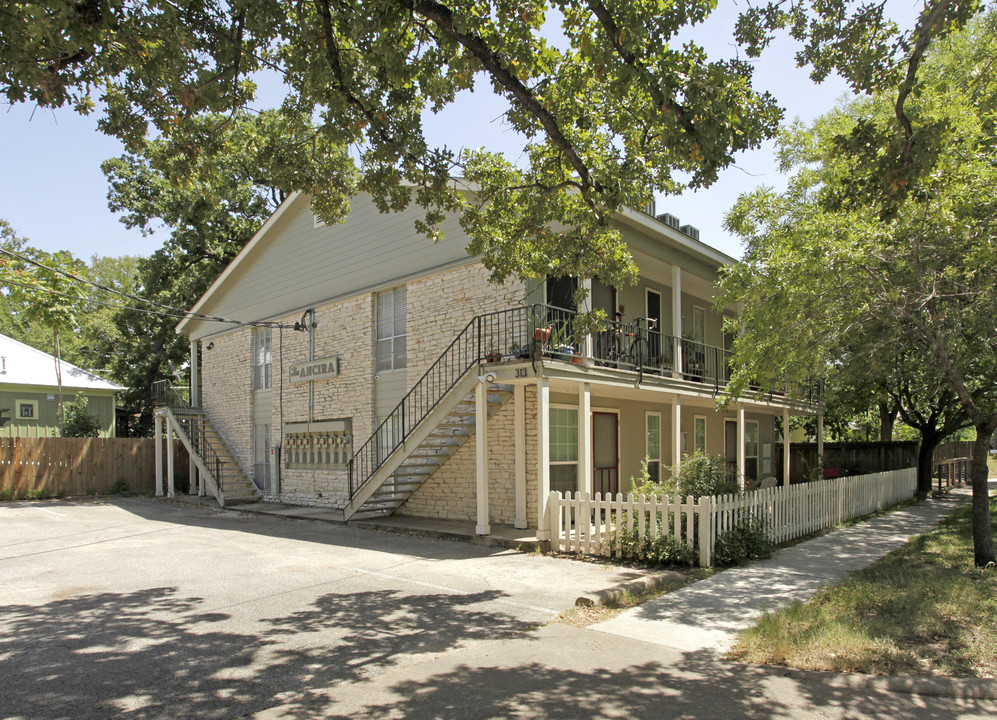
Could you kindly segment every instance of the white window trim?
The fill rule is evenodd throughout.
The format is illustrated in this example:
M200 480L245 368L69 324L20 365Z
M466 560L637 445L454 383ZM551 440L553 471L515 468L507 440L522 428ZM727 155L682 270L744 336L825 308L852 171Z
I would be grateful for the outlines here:
M658 297L659 324L663 313L663 296L661 292L645 286L644 301L645 299L645 311L644 316L647 317L650 315L650 304L648 301L648 294L652 293ZM660 327L657 329L660 331Z
M758 449L761 444L759 433L759 422L756 420L745 420L745 459L759 459ZM748 454L748 428L754 424L755 439L755 454L753 455Z
M576 405L551 403L548 410L559 409L573 410L576 414L576 447L577 445L577 437L580 430L580 408ZM550 460L548 465L578 465L579 457L572 461L558 461ZM550 443L551 439L549 436L548 443Z
M374 352L374 374L382 372L405 371L408 366L408 350L407 346L408 326L407 286L401 285L378 290L373 295L373 307L374 317L373 330ZM390 294L391 298L391 334L383 338L379 337L380 322L379 317L379 299ZM396 323L395 308L395 294L399 291L404 291L405 325L403 334L394 334L394 327ZM390 352L391 368L378 369L380 359L378 352L378 344L390 340L391 354ZM395 364L395 351L396 341L401 338L405 338L406 347L404 364Z
M38 405L39 401L35 400L23 400L19 399L15 401L15 409L16 415L15 420L22 421L39 421L39 409ZM21 407L23 405L31 405L33 408L33 417L22 417L20 413Z
M645 411L645 457L650 461L654 461L661 462L661 452L663 445L663 432L662 413L654 411ZM658 457L650 457L650 452L647 445L650 433L649 419L652 415L658 418Z
M708 441L708 425L706 415L694 415L693 432L693 452L700 451L696 446L696 423L698 420L702 420L704 429L703 438L703 443L702 452L706 454L706 450Z
M272 332L271 328L267 327L263 328L259 327L254 327L252 334L252 363L253 373L252 386L254 391L265 390L270 390L273 386L273 365ZM261 363L257 362L259 358L258 350L259 348L259 337L269 337L267 344L266 360ZM262 378L261 386L257 386L257 378L258 368L263 368L259 372Z
M693 317L692 326L689 332L695 332L695 315L697 310L702 311L703 315L703 325L702 329L703 333L701 338L692 337L693 340L705 344L706 340L707 309L705 307L693 304L692 317Z

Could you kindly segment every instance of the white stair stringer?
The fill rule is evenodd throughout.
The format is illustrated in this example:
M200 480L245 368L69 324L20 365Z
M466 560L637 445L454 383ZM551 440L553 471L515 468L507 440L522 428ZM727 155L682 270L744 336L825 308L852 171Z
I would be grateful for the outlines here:
M387 516L391 514L399 507L455 453L475 433L474 387L479 379L472 371L464 377L425 418L358 491L351 502L344 510L345 520ZM489 417L499 410L513 395L512 385L489 384L487 393Z
M183 414L203 424L203 432L211 437L212 450L220 456L223 477L216 477L216 471L201 456L188 434L185 424L176 415L170 406L162 406L156 410L163 414L168 423L167 427L174 432L183 444L205 481L207 491L211 493L222 507L237 502L254 502L259 500L261 495L255 484L238 462L235 456L213 424L202 410L184 408Z

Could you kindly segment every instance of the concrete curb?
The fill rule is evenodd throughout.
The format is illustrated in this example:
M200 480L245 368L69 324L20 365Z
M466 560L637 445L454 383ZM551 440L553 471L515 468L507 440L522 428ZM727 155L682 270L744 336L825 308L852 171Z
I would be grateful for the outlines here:
M997 679L982 678L930 677L896 676L883 676L806 671L791 671L795 674L825 677L827 686L844 689L859 690L864 689L925 696L950 697L965 700L997 700Z
M657 591L676 581L686 579L684 574L673 571L663 571L649 574L620 584L614 587L580 596L575 602L575 606L608 605L618 601L627 593L637 595Z

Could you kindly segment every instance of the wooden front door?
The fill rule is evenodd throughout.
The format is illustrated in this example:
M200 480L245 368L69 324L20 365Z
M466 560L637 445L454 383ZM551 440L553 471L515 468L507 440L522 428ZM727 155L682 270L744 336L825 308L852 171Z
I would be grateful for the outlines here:
M618 417L615 413L599 412L593 412L592 420L593 476L593 493L602 493L603 498L608 494L615 494L619 492L619 484Z

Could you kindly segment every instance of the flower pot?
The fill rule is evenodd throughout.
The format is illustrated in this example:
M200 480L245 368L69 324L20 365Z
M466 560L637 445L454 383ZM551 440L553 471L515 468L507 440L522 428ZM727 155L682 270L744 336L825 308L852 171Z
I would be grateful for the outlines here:
M494 363L502 361L502 354L498 352L489 352L486 356L486 361L489 363Z
M545 344L549 342L552 330L550 326L543 328L538 327L534 329L534 341L540 343Z
M530 355L529 349L525 347L517 347L512 349L512 355L517 359L529 359Z

